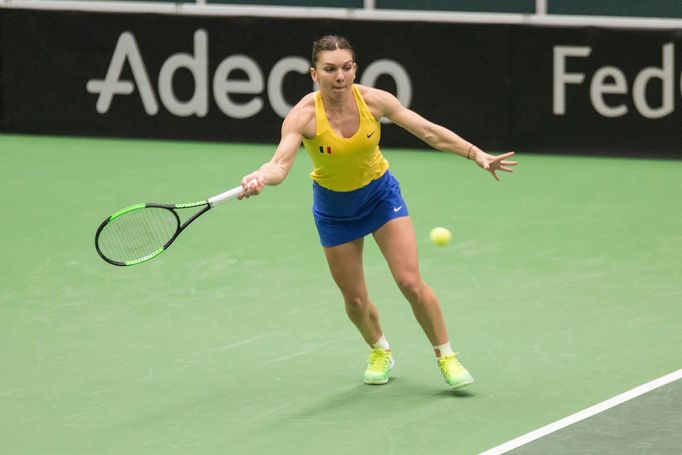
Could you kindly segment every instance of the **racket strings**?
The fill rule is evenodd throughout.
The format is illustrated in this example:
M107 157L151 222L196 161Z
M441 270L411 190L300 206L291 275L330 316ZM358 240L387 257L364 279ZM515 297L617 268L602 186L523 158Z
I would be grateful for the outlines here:
M172 239L179 227L179 222L175 213L168 209L152 207L147 207L127 212L118 217L111 220L102 230L99 237L98 244L101 252L110 259L119 262L127 262L141 259L153 254L163 247Z

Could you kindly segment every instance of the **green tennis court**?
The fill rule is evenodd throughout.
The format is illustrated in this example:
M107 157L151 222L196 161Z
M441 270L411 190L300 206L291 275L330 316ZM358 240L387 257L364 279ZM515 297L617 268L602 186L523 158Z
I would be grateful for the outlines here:
M384 150L409 205L419 240L422 275L440 296L453 344L477 382L457 394L446 389L427 343L372 240L366 243L366 273L371 296L378 306L397 361L390 384L374 388L361 383L368 349L344 313L342 300L329 275L312 220L308 157L300 155L287 181L256 198L231 202L200 218L166 253L148 263L126 269L109 266L95 254L94 231L104 218L121 207L138 202L178 202L199 200L237 185L243 175L271 157L273 146L179 142L112 140L1 135L0 143L3 220L0 244L4 264L0 279L0 447L7 454L349 454L476 454L681 368L682 278L682 162L521 154L515 175L504 174L500 183L460 158L424 150ZM665 453L682 445L679 380L669 386L592 421L592 431L565 433L553 443L549 436L534 453L575 453L579 443L615 434L609 453ZM442 249L429 243L427 232L436 225L451 229L455 241ZM640 422L656 422L663 414L667 431L628 431Z

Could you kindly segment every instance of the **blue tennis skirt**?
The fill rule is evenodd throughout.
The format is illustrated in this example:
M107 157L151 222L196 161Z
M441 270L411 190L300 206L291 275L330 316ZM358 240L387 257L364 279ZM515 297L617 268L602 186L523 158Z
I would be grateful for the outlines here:
M392 219L409 215L407 208L402 197L398 180L387 170L384 175L361 188L347 192L338 192L327 189L313 181L313 204L312 211L322 246L329 247L340 245L365 236L375 231Z

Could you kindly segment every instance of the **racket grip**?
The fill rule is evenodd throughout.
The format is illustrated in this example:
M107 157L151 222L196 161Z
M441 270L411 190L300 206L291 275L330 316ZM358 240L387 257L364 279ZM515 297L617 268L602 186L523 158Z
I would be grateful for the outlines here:
M241 185L239 186L219 194L208 199L207 203L208 202L211 207L235 198L241 195L244 191ZM250 187L257 184L257 180L255 179L249 182Z
M242 194L244 191L241 185L224 192L210 198L207 201L211 207L235 198Z

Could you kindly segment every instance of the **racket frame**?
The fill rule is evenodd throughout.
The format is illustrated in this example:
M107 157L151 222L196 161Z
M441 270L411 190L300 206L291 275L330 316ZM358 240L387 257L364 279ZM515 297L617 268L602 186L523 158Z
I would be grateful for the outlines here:
M224 203L241 195L244 191L241 185L214 196L206 200L177 204L142 203L129 206L122 209L116 212L103 221L97 229L95 237L95 247L97 252L102 259L110 264L117 266L132 266L146 262L164 252L175 240L183 230L199 217L216 205ZM155 208L166 209L173 214L177 223L176 231L166 243L158 249L144 257L128 261L118 261L108 258L101 250L99 244L99 238L102 231L110 222L132 211L145 209L148 208ZM204 206L192 215L182 224L179 215L176 210L181 209L193 208Z

